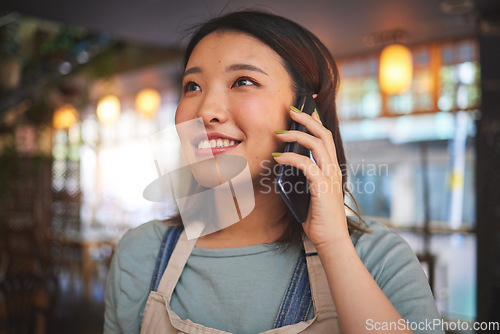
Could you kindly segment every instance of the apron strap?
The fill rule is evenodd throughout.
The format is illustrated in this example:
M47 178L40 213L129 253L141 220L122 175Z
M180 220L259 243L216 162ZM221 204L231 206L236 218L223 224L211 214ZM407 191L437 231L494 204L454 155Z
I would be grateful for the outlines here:
M302 321L306 321L311 307L314 306L314 311L317 317L326 311L335 311L324 272L318 255L312 242L306 237L303 242L305 251L300 254L277 315L273 328L277 328L298 323ZM184 229L180 226L168 228L162 241L151 283L151 291L161 292L170 300L171 294L197 239L187 240ZM178 253L173 264L167 268L170 258L174 252ZM170 280L162 282L162 278L168 268Z
M314 302L313 306L314 306L315 317L322 318L326 315L327 316L332 313L337 317L335 306L333 302L325 272L314 244L305 236L303 241L305 250L305 254L310 281L311 292Z
M150 287L150 291L157 291L162 277L174 249L183 230L183 226L177 226L173 227L169 227L166 232L162 240L158 255Z
M312 299L307 266L305 258L305 254L301 252L284 297L280 306L278 314L273 328L277 328L298 323L306 320L312 305Z

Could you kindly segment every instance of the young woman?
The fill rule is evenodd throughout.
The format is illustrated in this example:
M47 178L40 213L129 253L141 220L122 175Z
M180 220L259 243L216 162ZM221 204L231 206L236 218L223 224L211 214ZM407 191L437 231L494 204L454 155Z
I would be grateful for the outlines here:
M326 47L309 31L285 18L262 12L242 11L215 18L198 27L186 50L182 94L175 117L177 125L200 117L210 139L228 139L229 144L212 150L215 156L229 154L244 157L248 163L254 189L255 209L239 222L224 229L189 241L181 229L172 224L179 216L167 222L153 221L131 231L124 236L115 253L107 284L105 322L105 333L179 333L380 333L443 332L427 325L440 318L424 274L414 253L402 239L379 224L346 217L345 204L346 162L339 131L335 100L339 79L336 65ZM276 163L298 167L308 179L311 196L308 218L302 225L293 219L279 194L262 182L264 173ZM313 94L322 117L298 112L292 107L298 94ZM286 142L296 142L311 150L314 160L294 153L282 153ZM304 125L310 132L285 131L292 120Z

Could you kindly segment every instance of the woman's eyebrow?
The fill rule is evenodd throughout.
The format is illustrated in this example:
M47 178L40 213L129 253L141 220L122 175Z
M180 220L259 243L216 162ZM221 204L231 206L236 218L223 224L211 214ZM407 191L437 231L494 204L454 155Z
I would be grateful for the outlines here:
M247 64L235 64L228 66L226 69L226 71L230 71L247 70L259 72L263 74L268 75L268 74L259 68L253 65Z
M268 75L266 72L259 68L253 65L247 64L235 64L228 66L225 71L231 71L246 70L258 72L263 74ZM183 76L184 77L190 74L201 73L202 73L202 69L199 67L195 66L188 69L184 71Z
M184 71L183 76L184 77L190 74L197 73L201 73L202 71L200 67L192 67Z

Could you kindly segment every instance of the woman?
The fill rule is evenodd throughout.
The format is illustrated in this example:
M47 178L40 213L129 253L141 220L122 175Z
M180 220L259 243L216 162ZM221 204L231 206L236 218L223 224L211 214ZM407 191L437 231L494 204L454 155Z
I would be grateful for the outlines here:
M175 117L177 125L200 117L210 138L228 139L228 144L212 150L215 156L227 154L242 156L247 160L254 189L255 209L238 223L191 241L182 235L172 242L166 240L175 228L158 221L147 223L125 235L117 249L109 275L106 296L105 332L141 332L232 333L361 333L378 332L411 333L411 329L442 333L438 328L425 328L419 323L432 322L439 317L427 281L413 252L401 238L376 223L362 224L357 220L346 217L344 206L346 166L335 106L335 98L339 80L337 68L328 50L311 32L284 18L262 12L242 11L213 19L198 27L186 50L182 94ZM296 166L308 179L311 198L308 218L302 225L294 221L280 196L262 182L263 176L275 163ZM299 113L292 107L298 94L313 94L321 115ZM286 142L296 142L311 150L314 160L292 153L282 153ZM291 120L304 124L310 133L287 131ZM173 253L165 249L175 247Z

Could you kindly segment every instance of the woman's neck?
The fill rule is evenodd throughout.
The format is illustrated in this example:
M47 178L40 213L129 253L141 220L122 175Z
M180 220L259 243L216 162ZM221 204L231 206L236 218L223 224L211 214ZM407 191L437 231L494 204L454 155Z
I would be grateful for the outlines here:
M251 213L240 221L221 230L204 236L199 238L195 247L204 248L233 248L250 246L274 242L280 238L284 232L287 226L286 206L280 196L276 193L264 194L256 191L255 200L255 207Z

